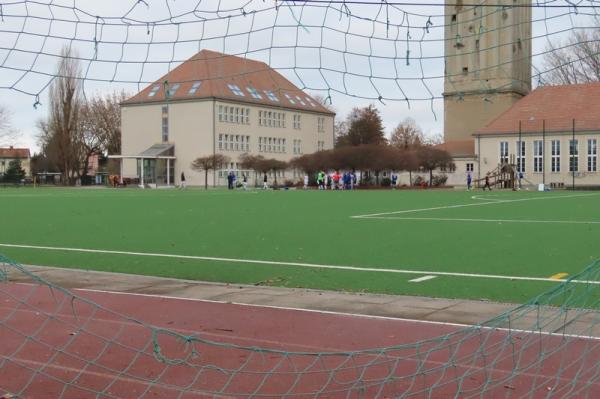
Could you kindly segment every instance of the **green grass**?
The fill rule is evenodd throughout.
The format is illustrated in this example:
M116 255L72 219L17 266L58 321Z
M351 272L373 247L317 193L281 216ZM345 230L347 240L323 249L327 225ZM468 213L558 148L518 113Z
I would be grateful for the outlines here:
M600 224L519 223L384 219L354 219L349 216L459 205L467 206L389 215L395 218L406 217L507 220L600 221L598 209L600 193L570 192L539 193L535 192L383 191L331 192L307 191L232 192L220 191L49 189L0 189L0 243L263 260L363 267L536 277L548 277L557 273L576 274L600 255ZM422 283L407 282L422 275L304 268L295 266L239 263L184 259L0 247L0 252L22 263L236 283L417 295L436 297L486 299L501 301L523 302L557 283L442 276ZM485 199L526 200L485 204Z

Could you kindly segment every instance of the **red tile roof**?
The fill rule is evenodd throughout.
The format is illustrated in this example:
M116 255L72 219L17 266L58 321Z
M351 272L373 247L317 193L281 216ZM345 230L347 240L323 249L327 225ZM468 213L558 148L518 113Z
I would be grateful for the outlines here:
M209 98L213 98L289 108L331 114L335 114L324 107L266 64L258 61L207 50L202 50L143 90L122 104L127 105L144 103L165 102L165 90L174 90L176 84L180 85L175 92L171 94L169 101ZM237 96L227 85L234 84L243 92L244 96ZM271 100L265 91L270 91L277 97L278 101ZM249 89L255 89L262 98L254 98ZM196 91L192 92L195 82L201 82ZM150 96L153 89L155 94Z
M0 158L18 159L29 159L30 157L30 150L27 148L14 148L10 147L12 148L0 148Z
M475 135L511 133L517 133L519 129L519 121L521 121L521 131L525 133L537 133L542 132L544 119L546 132L567 132L572 130L573 119L575 119L575 127L577 131L600 130L600 82L574 85L548 86L538 88L520 100L485 127L476 132Z
M461 140L449 141L435 146L436 148L447 151L451 155L454 157L467 156L475 156L474 141L472 138L471 140Z

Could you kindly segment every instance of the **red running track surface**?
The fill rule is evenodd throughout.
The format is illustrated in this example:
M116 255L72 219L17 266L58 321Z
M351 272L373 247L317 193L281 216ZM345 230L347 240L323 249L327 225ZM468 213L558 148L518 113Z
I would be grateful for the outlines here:
M6 283L0 286L0 390L25 398L98 399L169 398L547 398L600 398L600 340L543 335L516 331L459 328L455 326L421 322L136 295L74 290L75 298L67 292L36 285Z

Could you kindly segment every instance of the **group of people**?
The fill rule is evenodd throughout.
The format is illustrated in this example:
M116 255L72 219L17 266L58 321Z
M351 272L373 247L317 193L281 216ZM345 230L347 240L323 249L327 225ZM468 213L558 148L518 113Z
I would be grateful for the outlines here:
M357 183L357 178L355 172L345 172L341 175L338 171L328 174L323 171L319 171L316 177L317 185L319 190L324 190L328 189L335 190L337 189L342 190L352 190ZM305 174L304 179L304 189L308 189L309 180L309 176Z
M233 171L230 171L227 176L228 185L228 189L231 190L235 189L237 186L237 177ZM247 190L248 179L248 175L244 173L242 173L242 186L243 190Z

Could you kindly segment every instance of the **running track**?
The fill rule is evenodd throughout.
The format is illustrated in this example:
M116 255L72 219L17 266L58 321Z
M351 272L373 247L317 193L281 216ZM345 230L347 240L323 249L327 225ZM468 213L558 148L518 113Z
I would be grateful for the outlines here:
M513 332L473 329L466 331L454 326L358 316L340 315L209 302L74 290L81 299L74 299L68 293L38 285L5 283L0 285L0 395L6 392L24 399L59 399L266 398L551 398L600 398L600 340L562 337ZM448 338L422 344L399 346L448 334ZM386 351L346 352L396 346ZM247 350L247 347L267 348L272 351ZM316 356L320 352L330 352L326 355ZM541 352L545 361L539 361Z

